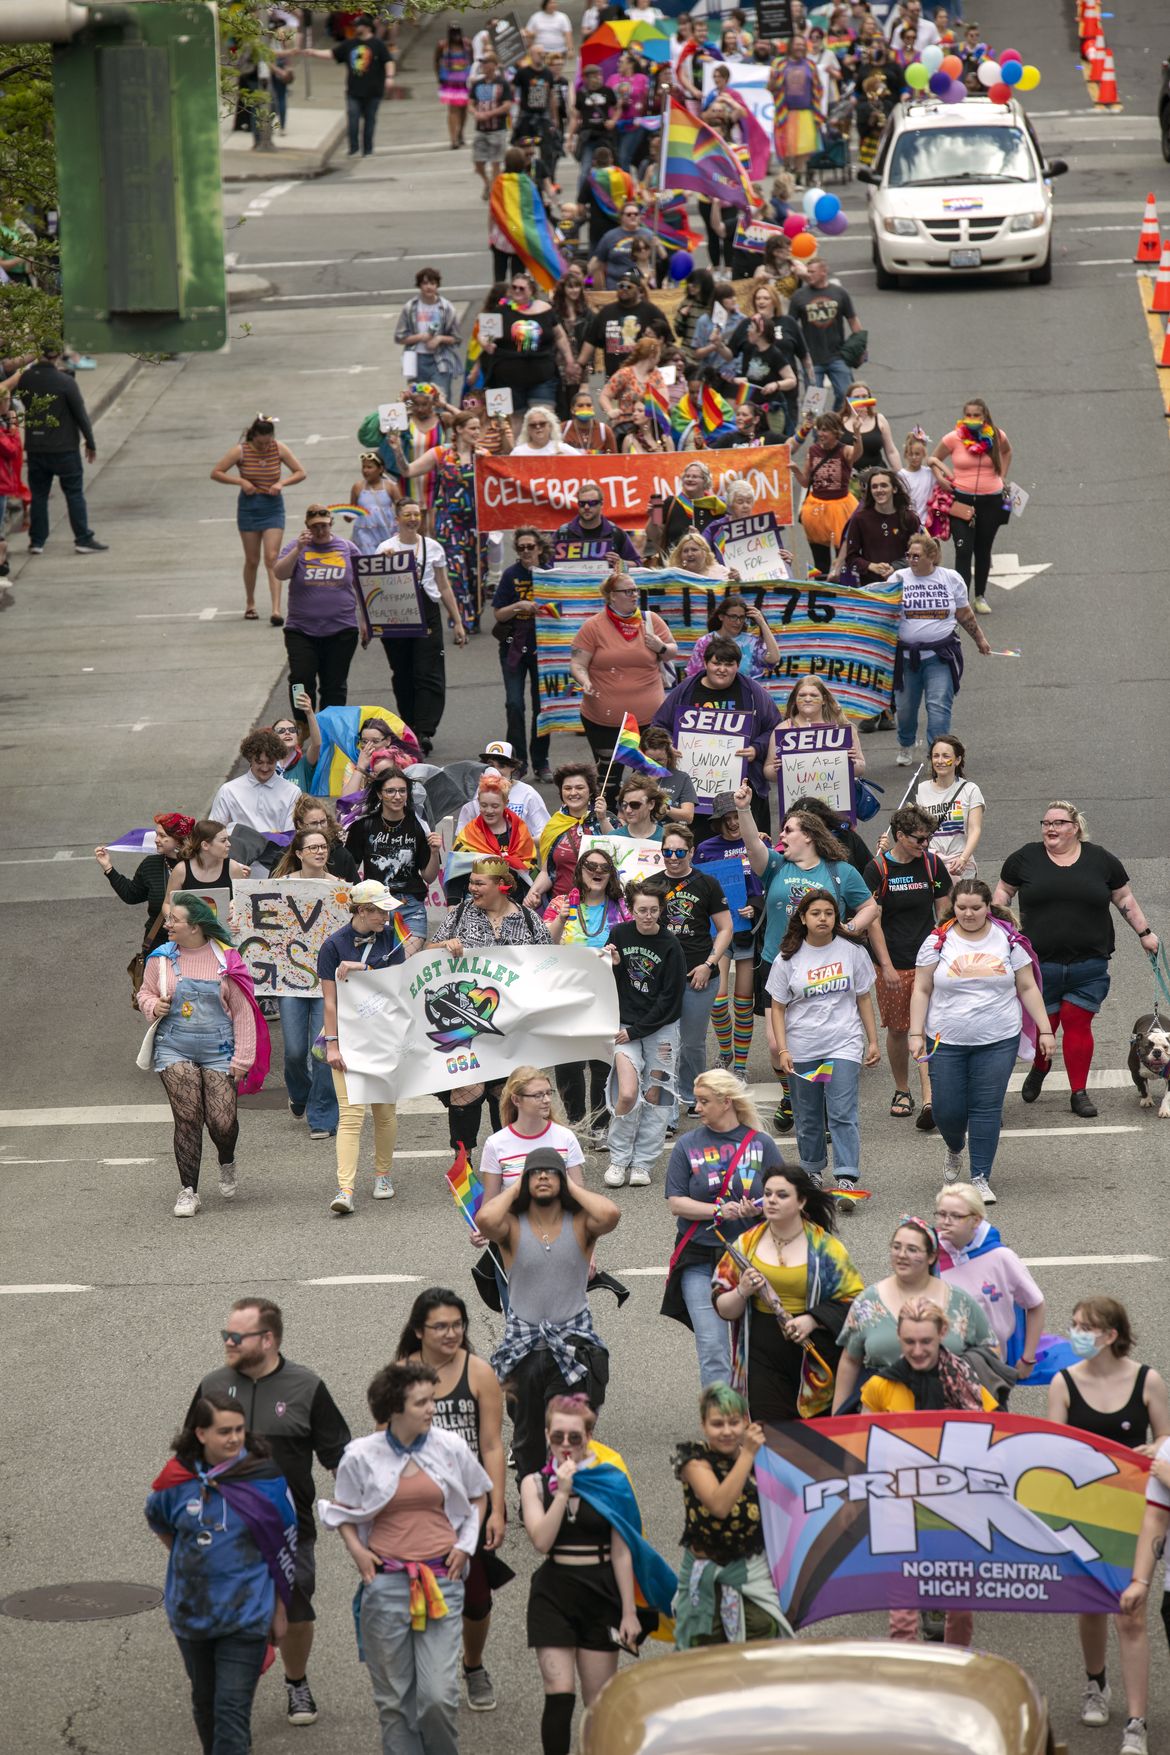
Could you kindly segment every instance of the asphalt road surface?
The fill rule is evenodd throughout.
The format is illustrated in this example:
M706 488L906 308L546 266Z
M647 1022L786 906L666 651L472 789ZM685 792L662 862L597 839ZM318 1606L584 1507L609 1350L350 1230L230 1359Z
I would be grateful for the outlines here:
M102 1578L161 1584L165 1562L139 1507L199 1376L220 1359L217 1333L236 1294L262 1291L285 1306L288 1355L320 1370L356 1431L365 1429L364 1386L389 1354L413 1291L437 1280L469 1291L469 1246L444 1188L446 1124L430 1099L405 1106L394 1201L332 1218L332 1148L290 1120L280 1088L244 1103L240 1198L226 1210L211 1186L198 1221L177 1223L167 1110L158 1083L133 1067L141 1026L127 1004L124 970L142 921L110 895L91 848L166 808L202 812L280 682L283 647L266 622L243 624L233 500L207 473L257 408L273 409L310 478L291 500L344 497L356 470L358 421L401 384L392 327L417 265L434 260L458 301L481 293L488 267L485 214L466 154L448 152L423 49L410 102L385 107L374 158L280 190L257 209L255 187L229 189L227 250L273 289L240 320L231 353L144 370L101 422L90 509L109 554L77 558L59 528L44 557L19 564L17 607L3 618L0 911L7 953L5 1074L0 1102L0 1290L5 1296L4 1590ZM1050 288L961 282L908 294L874 291L860 187L841 190L853 229L827 251L872 335L868 376L898 438L917 422L937 437L971 393L985 396L1015 447L1014 474L1033 500L998 545L1011 589L993 582L988 636L1021 659L970 659L954 722L988 802L981 875L1037 830L1047 800L1070 796L1087 812L1093 837L1122 857L1154 925L1170 932L1163 788L1166 703L1165 575L1166 419L1132 258L1147 189L1170 216L1170 169L1161 162L1153 117L1163 33L1152 0L1120 7L1112 28L1124 113L1088 111L1065 7L990 2L977 11L993 43L1008 34L1045 75L1031 109L1045 147L1071 164L1058 186L1057 272ZM1131 1022L1152 1000L1147 963L1123 926L1092 1079L1100 1120L1075 1121L1056 1075L1032 1109L1009 1097L996 1218L1007 1240L1033 1263L1059 1327L1079 1295L1108 1289L1130 1305L1143 1360L1169 1367L1164 1196L1170 1128L1139 1108L1123 1071ZM0 1617L5 1747L32 1755L180 1755L194 1746L181 1663L160 1611L114 1620L52 1626ZM596 1312L614 1367L599 1434L630 1462L651 1538L671 1556L682 1524L669 1452L693 1430L697 1375L690 1337L656 1315L671 1234L659 1185L622 1194L623 1220L603 1256L634 1288L629 1304ZM354 1570L329 1540L319 1552L318 1638L309 1672L322 1714L312 1730L288 1729L278 1671L261 1682L253 1727L257 1752L373 1750L377 1723L349 1621ZM878 1197L849 1224L850 1247L867 1280L882 1273L889 1232L903 1211L926 1211L941 1176L942 1145L889 1118L885 1069L866 1077L863 1108L864 1180ZM502 1706L463 1730L481 1755L537 1749L540 1689L522 1629L531 1553L515 1527L504 1552L520 1576L500 1597L487 1656ZM1055 1616L981 1614L978 1642L1022 1661L1049 1694L1057 1732L1077 1755L1117 1746L1120 1728L1084 1731L1077 1720L1082 1675L1074 1627ZM497 651L487 634L448 658L450 694L436 759L470 755L504 728ZM1153 1609L1152 1747L1167 1747L1170 1708L1166 1647ZM390 702L385 661L377 647L354 664L352 699ZM896 798L902 781L891 736L867 739L873 774ZM883 1632L873 1615L815 1627L816 1636ZM500 1325L477 1309L472 1340L488 1352ZM1040 1394L1022 1391L1019 1410L1041 1412ZM581 748L559 737L554 761ZM758 1045L751 1072L769 1077Z

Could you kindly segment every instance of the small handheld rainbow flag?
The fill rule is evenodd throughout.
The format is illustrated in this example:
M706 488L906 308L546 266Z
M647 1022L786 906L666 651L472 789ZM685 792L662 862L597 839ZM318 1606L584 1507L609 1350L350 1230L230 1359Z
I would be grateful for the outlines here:
M627 766L648 777L669 777L670 770L653 761L640 747L640 737L637 722L633 715L627 712L615 741L614 758L618 763Z
M936 1033L929 1045L922 1055L914 1057L917 1063L924 1063L933 1057L940 1044L941 1038L940 1034Z
M566 271L568 264L558 244L541 196L531 177L521 172L503 172L496 177L491 187L490 210L492 219L543 291L550 292Z
M662 433L669 433L671 425L668 399L664 391L652 383L647 383L643 400L646 411L653 425Z
M1018 648L1007 648L1009 649L991 650L988 655L993 656L999 656L1011 658L1018 658L1022 656L1022 651Z
M807 1074L795 1073L789 1075L808 1082L821 1084L828 1083L831 1079L834 1069L834 1061L821 1062L813 1071Z
M854 1187L847 1187L837 1182L831 1190L833 1198L839 1201L851 1201L858 1202L872 1198L872 1192Z
M454 1163L446 1174L446 1179L458 1207L470 1226L474 1229L476 1216L483 1200L483 1189L476 1173L470 1165L465 1144L461 1143Z
M330 513L352 518L369 516L367 508L347 503L328 504L327 509Z
M538 603L535 614L547 616L551 619L563 619L562 612L558 604L550 600L545 600Z

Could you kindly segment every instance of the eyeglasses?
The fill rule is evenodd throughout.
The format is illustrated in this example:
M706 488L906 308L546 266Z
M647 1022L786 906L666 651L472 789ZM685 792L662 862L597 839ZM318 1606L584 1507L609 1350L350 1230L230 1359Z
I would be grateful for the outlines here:
M543 1089L534 1092L525 1090L516 1092L518 1096L538 1101L551 1100L552 1092L548 1086Z
M424 1324L424 1332L439 1334L455 1334L460 1332L467 1326L463 1318L455 1320Z
M667 860L683 859L687 857L689 851L686 847L672 849L664 848L662 849L663 858Z
M530 418L529 423L529 429L542 428L546 428L550 425L547 419L542 419Z
M613 588L609 594L611 597L622 596L637 596L637 587L628 587L626 588Z
M582 871L592 876L597 876L608 877L610 874L610 867L606 865L586 863L582 865Z
M1041 825L1042 829L1054 828L1064 826L1075 826L1071 819L1044 819Z
M927 1256L927 1250L916 1246L909 1246L892 1244L891 1249L891 1255L902 1256Z
M587 1442L584 1433L572 1432L567 1432L563 1430L551 1430L549 1434L549 1442L556 1447L565 1445L575 1448L582 1446Z
M220 1330L221 1338L224 1343L237 1347L246 1339L259 1337L272 1331L265 1328L257 1331L240 1331Z

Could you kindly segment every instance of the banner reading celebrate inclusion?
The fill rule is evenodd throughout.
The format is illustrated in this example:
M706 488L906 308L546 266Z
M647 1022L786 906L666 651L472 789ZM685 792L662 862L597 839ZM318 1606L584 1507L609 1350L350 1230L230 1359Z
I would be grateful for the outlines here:
M886 1608L1114 1613L1131 1575L1149 1464L1131 1450L1077 1429L1012 1414L944 1411L850 1416L769 1427L767 1446L756 1455L756 1476L768 1556L784 1614L796 1628L831 1617Z
M506 945L453 955L445 951L417 955L400 966L352 974L337 986L339 1043L351 1103L394 1102L467 1084L503 1078L516 1066L528 1062L542 1067L584 1059L610 1060L619 1026L616 991L611 964L586 946Z
M845 713L854 719L871 715L890 703L901 589L863 591L793 580L746 585L735 588L749 603L761 607L782 651L780 667L762 682L782 708L795 684L804 676L815 675L831 689ZM578 727L582 695L570 671L569 656L574 638L586 619L602 609L596 568L568 564L534 572L534 598L557 604L557 618L538 617L536 630L541 708L538 722L541 733ZM641 590L641 611L652 610L667 622L685 665L697 639L708 632L708 619L727 588L721 583L673 569L628 569Z
M539 528L555 528L575 517L579 487L587 481L601 490L603 515L620 526L633 529L645 526L650 495L672 496L687 465L697 460L693 452L616 456L578 454L547 457L478 455L475 460L476 516L480 531L533 525ZM700 459L712 472L716 493L725 477L744 478L756 489L756 512L773 512L781 525L791 525L793 519L788 446L757 446L703 451Z

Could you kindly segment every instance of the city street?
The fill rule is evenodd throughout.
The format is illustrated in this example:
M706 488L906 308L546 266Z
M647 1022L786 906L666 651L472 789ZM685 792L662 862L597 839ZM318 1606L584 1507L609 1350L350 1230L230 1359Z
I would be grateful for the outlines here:
M162 1586L166 1558L140 1511L197 1380L222 1358L218 1333L235 1296L260 1292L284 1307L286 1355L320 1372L356 1434L369 1429L365 1385L390 1354L414 1293L438 1282L469 1298L474 1349L489 1354L502 1328L474 1299L466 1228L448 1196L447 1117L429 1097L402 1105L393 1202L372 1204L364 1167L353 1218L331 1216L335 1150L289 1117L277 1062L264 1093L241 1101L240 1197L224 1206L206 1166L203 1214L177 1222L170 1115L159 1080L134 1067L142 1030L124 972L144 921L112 894L91 849L167 810L203 815L246 733L283 701L283 640L266 620L245 624L234 498L208 472L260 409L309 474L290 494L290 536L310 499L345 500L358 469L358 423L403 387L393 329L418 267L433 262L461 313L477 310L488 276L487 215L467 152L450 152L430 73L434 23L414 42L402 78L413 96L382 108L373 158L335 157L322 177L249 182L224 185L228 264L268 286L233 314L231 350L140 368L97 423L98 461L86 480L92 523L108 554L74 555L59 495L44 555L12 546L15 605L0 622L0 925L7 950L7 1041L0 1109L0 1306L5 1320L4 1589L108 1579ZM983 396L1014 446L1013 475L1031 502L999 539L987 638L1021 657L968 657L954 722L987 805L979 874L990 881L1056 798L1083 808L1094 840L1119 856L1154 927L1170 941L1161 723L1168 699L1165 538L1156 537L1170 466L1165 399L1133 259L1147 190L1170 228L1170 178L1155 124L1158 66L1170 38L1154 0L1129 0L1112 28L1123 112L1094 112L1077 69L1071 3L984 0L977 17L991 43L1012 40L1044 73L1029 110L1046 153L1063 158L1052 286L967 281L883 294L874 289L863 185L838 186L851 230L820 245L871 335L866 375L898 441L918 422L937 440L970 395ZM1077 1297L1108 1291L1128 1304L1142 1359L1170 1373L1165 1195L1170 1124L1139 1108L1125 1065L1133 1019L1153 1008L1152 973L1133 935L1122 921L1090 1084L1099 1120L1074 1118L1059 1072L1032 1108L1009 1096L993 1219L1046 1291L1050 1328L1065 1330ZM161 1609L120 1619L52 1625L0 1617L0 1664L9 1686L0 1744L24 1755L184 1755L194 1747L186 1678ZM674 1563L683 1516L670 1453L695 1431L698 1377L691 1335L657 1314L673 1232L658 1168L654 1187L622 1191L623 1223L599 1254L633 1289L623 1310L597 1296L593 1316L612 1353L611 1387L597 1434L627 1458L651 1540ZM368 1678L356 1659L350 1604L357 1576L339 1541L318 1541L317 1637L309 1670L321 1717L310 1730L288 1727L279 1664L260 1682L253 1722L255 1755L374 1751L379 1738ZM887 1239L903 1212L930 1214L944 1146L888 1115L891 1081L885 1064L864 1079L862 1181L876 1196L846 1223L848 1247L867 1282L885 1273ZM499 1597L486 1656L501 1708L460 1720L465 1747L481 1755L526 1755L539 1748L540 1683L523 1622L533 1557L512 1498L505 1556L519 1576ZM1053 1615L980 1614L976 1643L1022 1662L1049 1696L1056 1735L1077 1755L1113 1755L1124 1719L1115 1641L1109 1653L1115 1716L1103 1731L1079 1725L1083 1669L1074 1625ZM454 762L504 734L503 692L488 612L482 635L447 655L448 701L432 760ZM1170 1666L1153 1592L1151 1750L1170 1750ZM354 660L349 700L394 706L378 644ZM865 739L869 771L895 805L907 782L890 733ZM877 1615L818 1624L803 1637L884 1634ZM760 1027L750 1065L763 1115L776 1103ZM342 81L314 63L313 102ZM552 763L582 754L583 740L559 736ZM1042 1393L1023 1389L1012 1409L1041 1415Z

